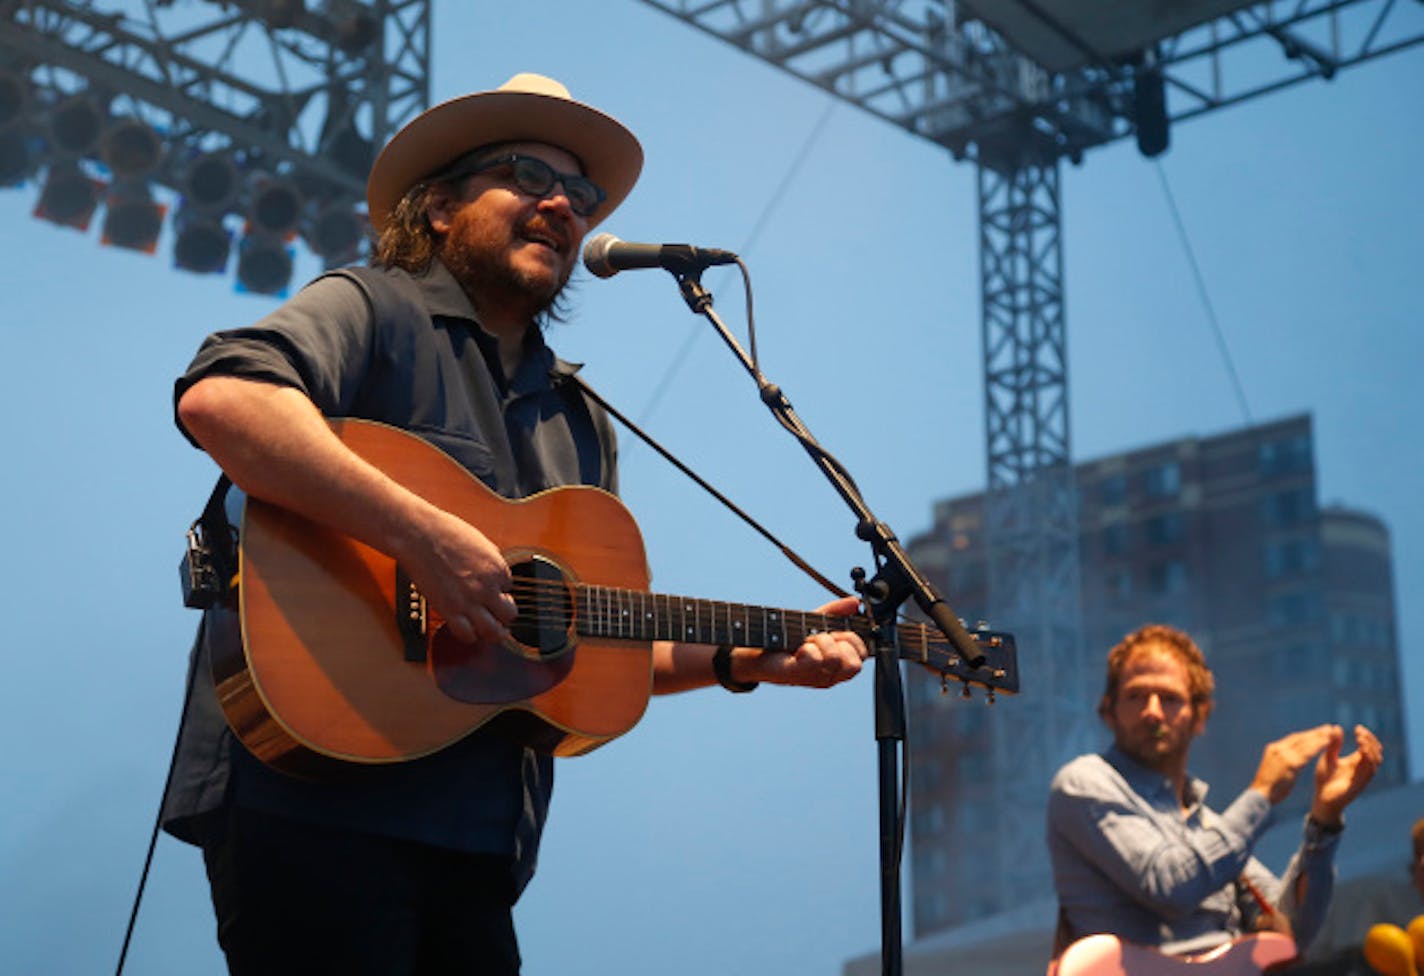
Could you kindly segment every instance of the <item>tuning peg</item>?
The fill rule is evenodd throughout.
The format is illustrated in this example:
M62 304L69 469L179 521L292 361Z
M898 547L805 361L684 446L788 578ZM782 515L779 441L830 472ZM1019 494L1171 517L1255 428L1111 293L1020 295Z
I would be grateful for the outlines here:
M988 687L986 694L986 705L991 706L996 703L996 693L994 687Z
M942 671L940 675L941 679L941 687L940 692L942 696L947 696L948 692L948 674Z
M962 688L960 697L965 700L970 700L972 696L970 684L966 681L961 681Z

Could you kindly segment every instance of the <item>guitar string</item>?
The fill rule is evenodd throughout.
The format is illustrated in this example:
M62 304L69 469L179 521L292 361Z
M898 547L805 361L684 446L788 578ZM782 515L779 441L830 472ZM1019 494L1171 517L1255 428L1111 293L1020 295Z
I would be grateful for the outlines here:
M727 608L729 622L731 608L736 607L752 611L765 611L769 608L694 599L672 595L661 595L593 584L574 584L572 589L563 581L517 577L510 591L521 608L541 615L567 613L571 601L576 611L581 606L585 612L574 616L604 624L604 633L595 636L615 637L622 624L642 623L642 619L623 621L608 614L635 595L651 597L666 602L670 611L677 603L706 606L710 603ZM959 657L949 641L931 639L928 626L914 621L897 621L903 651L907 651L911 660L921 659L921 663L947 674L943 669L936 667L936 662L948 662ZM863 616L839 617L808 611L775 610L788 625L800 618L802 625L789 627L788 633L803 632L810 633L841 629L863 632L868 631L868 618ZM709 613L708 625L714 630L716 626L715 609ZM606 609L591 606L601 598L607 601ZM959 680L980 685L980 680L958 676ZM819 620L820 627L809 627L806 621Z
M854 624L864 619L860 617L823 614L813 611L776 610L738 603L699 600L673 595L660 595L631 590L593 585L578 585L572 593L566 585L558 581L517 579L510 592L516 597L516 602L542 613L564 609L570 600L589 610L591 604L605 599L613 610L636 603L645 605L645 597L654 600L654 612L658 613L657 602L667 602L669 611L675 609L677 604L693 604L707 609L711 624L715 625L718 616L731 620L735 614L774 612L789 622L799 621L801 626L792 629L810 630L855 629Z
M518 604L538 614L568 612L569 601L585 610L583 617L594 620L604 619L612 630L616 625L616 618L608 616L608 611L591 606L601 598L606 599L613 610L636 597L648 597L669 603L669 610L677 603L711 606L708 624L715 630L717 610L725 608L729 621L734 610L766 612L770 609L750 605L700 600L674 595L663 595L594 584L574 584L573 593L564 581L517 577L511 590ZM843 629L858 632L866 628L867 618L860 616L835 616L806 611L776 610L789 624L800 618L800 625L789 629L810 632ZM927 626L913 621L900 621L896 625L912 639L906 642L914 652L944 654L949 641L930 638ZM602 594L594 594L594 589L603 590ZM814 620L819 626L807 626Z

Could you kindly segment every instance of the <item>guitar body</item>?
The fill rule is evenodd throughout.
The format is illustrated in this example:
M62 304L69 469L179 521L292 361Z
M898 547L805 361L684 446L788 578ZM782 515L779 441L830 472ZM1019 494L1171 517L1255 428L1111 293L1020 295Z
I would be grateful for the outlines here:
M277 506L249 498L243 515L239 541L238 640L213 640L212 672L227 722L248 750L271 766L300 775L331 775L352 764L396 763L431 755L487 725L555 755L578 755L629 731L641 718L652 690L652 645L656 639L790 651L813 634L847 629L868 637L875 624L863 615L838 616L650 593L642 537L631 515L614 495L586 485L552 489L516 502L497 496L450 457L411 433L365 420L331 421L344 445L404 486L485 533L510 565L517 615L507 639L497 644L464 644L449 634L395 560L351 538ZM981 628L955 642L920 623L897 623L897 654L950 680L1015 695L1019 688L1014 636Z
M1071 944L1049 968L1048 976L1258 976L1293 961L1297 955L1295 943L1290 937L1277 933L1260 933L1244 937L1204 953L1187 957L1170 956L1151 948L1126 942L1113 935L1101 934L1086 937Z
M279 507L249 499L240 531L240 651L213 661L215 683L228 722L247 748L270 765L295 773L325 773L332 764L378 764L410 760L436 752L497 718L527 739L561 756L586 752L630 729L641 718L652 690L651 641L577 637L569 626L565 641L468 645L453 641L433 619L414 637L400 622L425 612L391 557ZM640 532L630 513L613 495L590 487L558 488L515 502L498 497L450 457L412 434L379 424L347 420L331 424L346 446L411 490L483 531L510 559L536 558L570 582L646 590L649 578Z

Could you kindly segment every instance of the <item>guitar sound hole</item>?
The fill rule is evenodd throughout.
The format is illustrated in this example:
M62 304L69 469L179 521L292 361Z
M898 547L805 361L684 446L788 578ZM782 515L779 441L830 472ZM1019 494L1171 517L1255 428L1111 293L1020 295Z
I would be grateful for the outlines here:
M541 556L534 555L512 564L511 569L514 579L513 593L519 614L510 628L514 640L541 659L553 657L567 650L573 617L573 597L564 573L555 563Z

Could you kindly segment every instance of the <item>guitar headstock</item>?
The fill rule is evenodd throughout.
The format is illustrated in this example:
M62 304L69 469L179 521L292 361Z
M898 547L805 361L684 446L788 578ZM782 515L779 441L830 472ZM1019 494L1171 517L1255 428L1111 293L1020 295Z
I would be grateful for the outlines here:
M901 637L900 658L918 664L939 675L946 689L951 681L961 682L967 692L968 686L979 686L994 694L1016 694L1020 691L1015 638L1010 633L991 630L984 626L969 631L982 657L980 662L966 661L956 648L934 628L916 624L902 624L899 629Z

